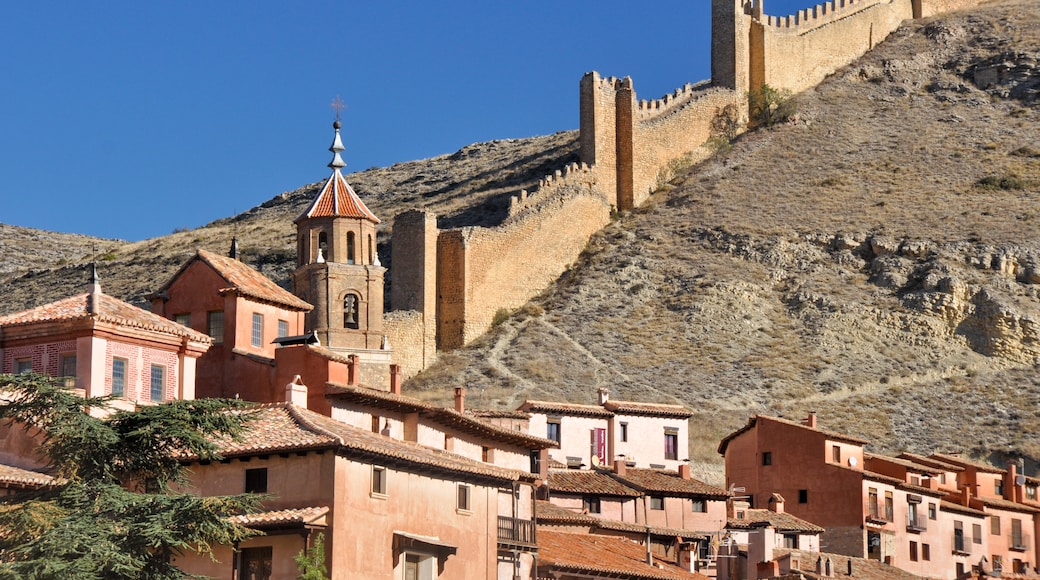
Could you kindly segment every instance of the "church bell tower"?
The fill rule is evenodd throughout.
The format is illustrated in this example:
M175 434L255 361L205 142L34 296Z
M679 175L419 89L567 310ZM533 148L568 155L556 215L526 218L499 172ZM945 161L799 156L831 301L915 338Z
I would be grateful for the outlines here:
M333 125L336 134L330 150L334 157L329 164L332 174L308 208L295 219L297 234L297 266L293 273L293 293L315 306L306 316L306 330L316 332L322 345L333 350L378 349L383 347L383 316L384 268L380 265L376 251L376 226L380 221L365 205L344 178L341 171L345 164L340 154L344 149L340 134L341 122L337 119Z

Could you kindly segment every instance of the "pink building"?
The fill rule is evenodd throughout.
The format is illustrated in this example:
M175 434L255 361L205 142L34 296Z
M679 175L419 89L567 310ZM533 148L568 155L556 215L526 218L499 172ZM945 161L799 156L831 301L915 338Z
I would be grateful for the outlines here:
M559 442L560 449L551 451L550 458L570 467L612 465L615 459L622 458L633 466L675 470L688 458L689 417L693 414L681 405L660 404L610 400L608 389L599 389L599 405L592 405L539 401L527 401L518 408L529 415L528 432Z
M292 557L306 547L318 530L325 533L330 578L413 578L427 580L438 578L531 578L535 551L534 498L535 474L425 445L400 432L387 433L371 419L362 429L287 403L261 406L257 419L242 442L224 443L224 462L191 465L193 490L203 495L251 492L272 494L262 513L244 516L242 522L266 531L267 535L217 550L217 561L189 555L176 563L192 573L228 578L295 579L298 573ZM522 435L497 432L478 434L482 427L460 415L440 417L422 414L433 409L401 397L397 403L419 413L417 432L448 428L466 443L512 438L516 447L543 445ZM379 397L372 406L380 420L390 398ZM530 450L520 454L528 462Z
M104 294L92 266L92 279L85 293L0 318L0 373L36 372L66 378L66 383L90 396L113 395L117 397L116 407L125 408L175 399L195 399L196 362L210 347L210 339L203 334Z

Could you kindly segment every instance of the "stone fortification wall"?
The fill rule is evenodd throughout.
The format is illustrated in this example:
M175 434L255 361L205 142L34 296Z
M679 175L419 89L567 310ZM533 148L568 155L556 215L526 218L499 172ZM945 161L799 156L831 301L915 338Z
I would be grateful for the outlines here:
M556 279L578 256L593 233L605 226L610 220L610 205L594 189L594 174L586 168L571 166L568 170L546 179L542 188L523 199L523 206L495 228L471 227L441 232L438 241L437 278L438 295L437 312L439 349L459 348L488 331L497 310L518 308Z
M673 160L686 157L689 161L699 161L708 154L702 146L711 135L711 123L729 105L742 106L745 100L743 93L730 89L712 86L708 82L695 85L689 85L662 99L654 101L640 101L635 124L633 151L633 198L636 206L640 205L665 181L671 178Z
M813 87L828 75L862 55L908 19L976 6L984 0L831 0L789 16L766 16L762 0L712 0L712 80L686 86L658 100L638 102L631 78L601 77L596 71L585 74L580 83L580 162L543 179L535 192L522 191L512 199L507 219L499 226L437 231L433 215L413 211L399 217L394 226L391 304L395 311L387 316L386 331L406 377L431 364L437 350L460 347L487 331L497 310L519 307L556 278L578 256L592 234L609 222L611 206L625 211L642 204L663 179L670 178L677 159L697 160L706 156L702 144L711 136L712 119L735 106L738 116L747 119L746 91L765 84L798 92Z
M764 84L797 92L816 86L828 75L858 58L883 40L905 20L914 17L913 0L832 0L792 15L777 17L760 14L756 5L750 36L751 40L750 87L757 87Z

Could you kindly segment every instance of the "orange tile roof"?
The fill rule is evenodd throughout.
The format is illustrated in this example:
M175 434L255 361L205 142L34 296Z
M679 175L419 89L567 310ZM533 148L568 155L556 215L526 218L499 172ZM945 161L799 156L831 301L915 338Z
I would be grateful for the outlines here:
M943 462L966 467L973 467L977 470L985 473L1004 474L1006 470L995 466L951 455L932 453L929 458Z
M598 519L594 527L599 530L608 530L639 533L644 536L649 532L652 536L668 538L682 537L684 540L697 539L706 539L710 537L712 533L705 531L699 531L660 527L649 527L643 524L606 519Z
M562 470L550 470L548 478L549 493L589 494L603 496L628 497L638 497L642 495L640 492L616 480L605 472L596 470L581 470L566 469Z
M235 516L228 518L234 523L256 529L261 529L291 526L302 526L307 524L325 526L324 519L330 509L326 506L320 507L310 507L261 512Z
M721 440L718 448L718 453L724 455L730 441L736 437L754 428L760 420L770 421L804 429L810 431L820 433L831 439L861 445L867 445L870 441L851 436L821 429L808 427L802 423L781 418L762 415L757 415L750 418L745 426L728 435Z
M337 449L345 451L347 456L377 462L405 464L455 474L464 474L501 481L534 481L534 474L481 462L441 450L423 446L417 443L398 440L357 428L288 403L269 403L252 408L253 419L249 424L246 433L237 441L219 439L215 441L221 454L225 457L246 456L281 452L326 449ZM185 457L184 461L191 461L192 457Z
M734 529L749 529L758 525L766 524L780 531L785 531L811 533L823 533L825 529L788 513L778 513L768 509L744 509L745 516L743 519L731 518L727 519L727 528Z
M714 499L726 499L732 496L729 492L721 488L713 486L696 479L684 479L675 471L657 469L627 468L624 475L620 475L610 472L612 477L643 492L655 493L664 493L671 496L694 497L708 497Z
M622 577L634 580L695 579L707 579L705 575L684 571L673 563L654 557L655 565L646 564L646 548L632 540L611 536L571 533L538 529L539 571L554 571L612 578Z
M9 465L0 464L0 486L36 487L41 487L49 485L54 482L54 478L50 475Z
M985 517L987 514L983 511L962 505L951 501L941 500L940 503L940 510L953 512L980 517Z
M546 449L560 446L556 441L540 437L481 420L456 411L406 396L361 386L353 386L336 383L327 383L326 396L335 399L341 399L368 406L403 412L417 412L422 416L444 426L448 426L463 432L534 449Z
M102 293L97 295L98 299L95 314L89 311L90 293L82 293L34 308L19 312L0 318L0 326L23 326L47 322L86 320L92 319L120 326L147 330L180 337L186 337L195 342L211 343L211 339L205 335L167 319Z
M230 285L226 288L220 289L221 294L233 293L238 295L287 307L292 310L301 311L312 311L313 306L297 297L290 292L279 286L254 268L238 260L201 249L199 249L195 258L186 263L163 289L167 288L194 259L198 259L209 265Z
M689 418L694 414L691 411L681 405L620 401L608 400L602 407L617 414L660 417Z
M973 497L972 500L976 501L984 506L1005 510L1032 513L1040 513L1040 509L1036 507L1000 498L980 497Z
M965 467L938 460L932 457L927 457L907 452L901 452L898 457L910 460L918 464L927 466L944 471L951 472L958 472L963 471Z
M313 202L295 221L299 221L306 218L327 217L343 217L365 219L377 224L381 221L368 209L337 168L327 181Z
M603 418L613 417L613 413L598 405L584 405L569 403L529 400L523 403L518 409L530 413L557 414Z
M800 567L798 571L803 577L815 580L825 578L832 579L836 577L851 580L923 580L927 577L918 576L876 560L823 552L811 552L799 550L777 549L774 552L774 560L788 554L799 558ZM816 573L815 569L817 558L831 559L835 573L829 576L823 576ZM852 562L853 575L846 575L849 560Z
M909 470L924 474L938 476L942 470L913 461L907 458L893 457L870 453L864 453L864 461L868 462L872 460L887 462L907 468Z
M536 519L539 524L545 524L595 525L599 519L580 512L573 511L556 505L549 501L541 500L536 500Z

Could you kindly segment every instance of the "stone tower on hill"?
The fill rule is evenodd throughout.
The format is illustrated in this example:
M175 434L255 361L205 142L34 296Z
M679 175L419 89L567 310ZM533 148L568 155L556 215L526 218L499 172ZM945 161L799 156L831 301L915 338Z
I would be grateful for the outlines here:
M340 122L335 121L335 140L329 150L335 155L329 164L332 174L309 207L295 220L297 231L297 267L293 274L293 293L316 307L307 315L306 328L316 333L322 345L334 350L381 349L384 345L383 318L384 269L379 263L375 245L376 227L380 220L367 208L340 173L345 164L340 155L344 149L339 132Z

